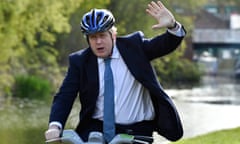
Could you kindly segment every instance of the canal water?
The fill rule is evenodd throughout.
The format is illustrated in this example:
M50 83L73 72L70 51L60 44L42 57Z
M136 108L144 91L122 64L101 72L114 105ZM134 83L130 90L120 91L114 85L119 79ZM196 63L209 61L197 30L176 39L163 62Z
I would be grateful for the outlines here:
M207 76L203 78L201 86L190 89L174 90L166 90L169 95L174 99L174 101L182 119L184 128L184 134L183 138L188 138L200 135L219 130L240 127L240 83L231 77L215 77ZM155 139L155 144L159 144L159 142L165 143L169 142L164 139L158 136L159 135L154 135Z
M187 138L196 136L219 130L232 128L240 126L240 84L232 78L226 77L204 77L200 86L189 89L167 89L166 91L173 99L182 119L184 128L184 138ZM5 144L40 144L44 143L44 132L47 127L48 118L50 107L50 103L46 103L41 101L34 101L14 99L6 101L0 100L0 136L1 140L0 143ZM79 105L75 105L67 124L67 128L75 127L78 115ZM154 144L167 143L168 141L155 133L154 136Z

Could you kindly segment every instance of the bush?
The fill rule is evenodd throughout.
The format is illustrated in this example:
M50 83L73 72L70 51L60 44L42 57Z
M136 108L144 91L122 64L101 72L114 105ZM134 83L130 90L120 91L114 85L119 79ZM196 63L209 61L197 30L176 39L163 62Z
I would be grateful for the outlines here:
M23 98L38 99L42 99L46 98L46 97L51 95L51 87L50 82L42 78L35 76L30 76L20 75L15 77L15 83L13 92L13 96Z
M180 59L176 60L172 60L168 61L160 60L154 62L154 66L156 69L156 73L159 79L161 84L166 88L190 88L196 85L198 85L201 79L202 73L201 71L195 63L190 61L186 59Z

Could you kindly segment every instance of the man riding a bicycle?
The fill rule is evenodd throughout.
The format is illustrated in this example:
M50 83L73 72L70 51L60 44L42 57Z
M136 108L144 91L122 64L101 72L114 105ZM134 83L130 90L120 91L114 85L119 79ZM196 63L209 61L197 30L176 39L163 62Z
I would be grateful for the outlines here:
M44 133L47 140L60 137L73 104L76 97L79 96L81 105L80 118L76 131L81 138L86 142L90 132L95 131L102 132L106 141L110 142L116 134L123 133L134 135L152 136L153 131L157 131L161 135L170 140L175 141L181 138L183 134L182 124L177 111L172 101L160 85L156 77L151 65L152 60L166 55L175 50L180 44L186 33L182 25L176 21L171 12L159 1L149 3L146 12L159 22L153 26L153 29L167 28L166 32L150 39L144 38L144 34L140 31L125 36L117 37L117 30L115 26L115 19L111 12L105 9L93 9L84 15L81 22L81 29L87 40L89 47L71 54L69 57L69 65L67 73L63 82L58 92L55 96L52 105L49 123L49 129Z

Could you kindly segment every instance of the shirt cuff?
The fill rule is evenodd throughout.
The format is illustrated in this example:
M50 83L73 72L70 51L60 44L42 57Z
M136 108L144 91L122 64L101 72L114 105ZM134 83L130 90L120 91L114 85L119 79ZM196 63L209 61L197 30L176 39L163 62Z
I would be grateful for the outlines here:
M49 127L53 125L58 126L61 130L62 128L62 124L60 122L54 121L52 122L50 122Z
M170 29L168 29L168 32L176 36L181 37L185 36L186 34L182 27L182 25L178 22L176 22L177 24L176 28Z

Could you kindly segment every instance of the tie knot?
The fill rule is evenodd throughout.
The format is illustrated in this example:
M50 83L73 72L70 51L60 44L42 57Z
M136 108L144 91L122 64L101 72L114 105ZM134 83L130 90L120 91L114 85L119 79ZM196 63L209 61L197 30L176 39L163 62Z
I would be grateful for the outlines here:
M111 58L109 57L105 59L104 60L105 64L108 65L110 64L111 60Z

